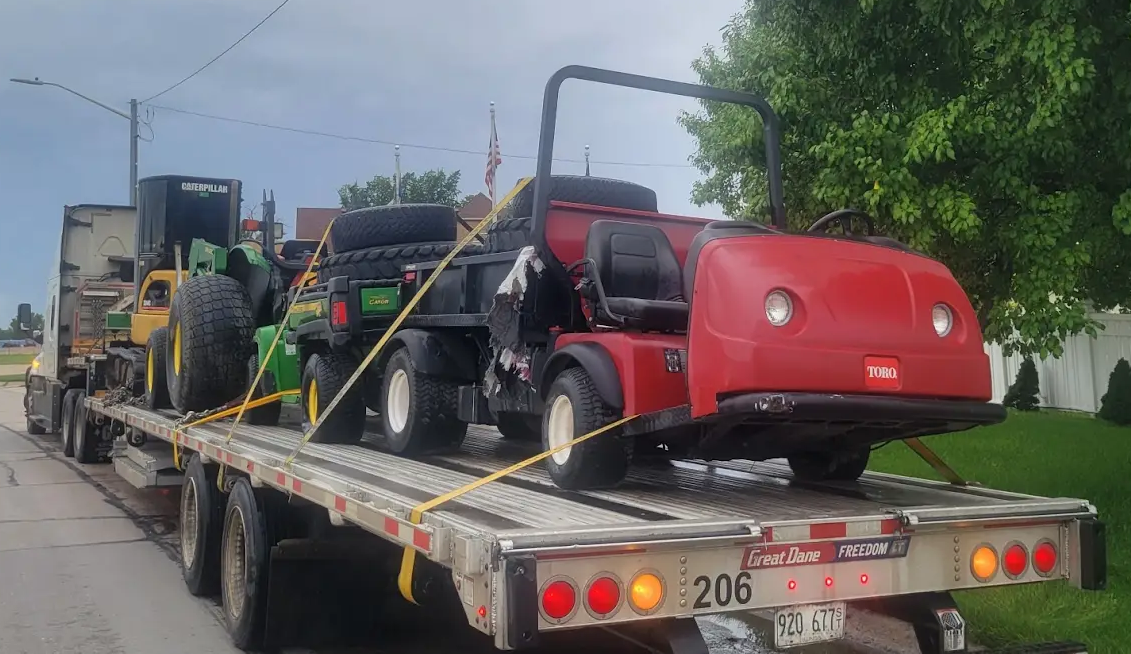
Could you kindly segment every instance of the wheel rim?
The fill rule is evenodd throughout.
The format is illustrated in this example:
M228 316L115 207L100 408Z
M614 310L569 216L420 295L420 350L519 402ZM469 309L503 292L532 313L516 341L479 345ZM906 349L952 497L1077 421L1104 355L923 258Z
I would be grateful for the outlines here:
M569 397L563 394L556 397L550 408L550 413L547 423L547 437L549 449L554 449L570 442L574 437L574 411ZM572 447L567 447L551 455L552 460L559 465L563 465L568 461Z
M188 477L188 482L182 494L181 503L181 523L180 533L182 561L186 569L192 568L196 558L198 521L197 492L194 479Z
M389 425L394 432L402 432L407 424L411 401L411 390L407 373L402 369L396 369L389 382L387 393L387 409Z
M224 574L224 604L226 611L233 622L239 622L244 609L247 584L246 575L247 570L246 557L246 537L244 519L241 509L236 505L229 515L227 524L224 531L225 535L223 568Z
M307 417L312 426L317 422L318 414L318 387L315 379L311 379L307 393Z
M61 423L61 444L65 450L69 439L70 426L73 421L73 411L76 410L73 404L69 411L64 411Z
M181 344L181 327L179 322L175 325L173 347L174 348L173 357L174 371L176 375L180 376L182 361Z
M154 361L152 349L147 352L146 371L146 390L152 393L153 389L154 367Z

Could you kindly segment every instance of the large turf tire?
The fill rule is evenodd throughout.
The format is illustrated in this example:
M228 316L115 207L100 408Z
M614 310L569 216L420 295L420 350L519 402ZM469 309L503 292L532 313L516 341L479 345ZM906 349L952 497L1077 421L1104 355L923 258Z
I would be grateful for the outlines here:
M180 521L179 527L182 575L189 592L195 596L212 597L220 594L220 545L223 526L224 498L217 487L218 466L212 465L206 466L198 453L194 453L187 464L182 482Z
M582 367L571 367L560 373L550 386L543 415L542 432L543 452L619 420L621 412L604 402L589 374ZM631 454L629 444L618 436L619 429L613 429L546 458L547 469L553 481L561 488L569 490L581 490L611 487L623 480L628 470Z
M62 402L61 413L60 443L65 457L74 457L74 439L76 420L77 404L84 401L86 393L83 389L67 389Z
M386 366L383 384L381 415L387 445L394 453L410 455L436 450L458 447L465 437L468 425L458 419L458 385L454 382L417 371L408 348L401 348L391 355Z
M277 400L268 404L257 407L246 409L243 419L249 424L267 426L274 426L278 424L281 413L282 405L281 401ZM273 385L269 383L270 371L264 371L259 383L255 388L251 389L250 395L252 400L258 399L274 393ZM247 368L248 382L249 386L254 381L259 369L259 359L257 353L253 353L248 361Z
M169 397L166 356L168 348L168 327L159 327L151 332L146 344L145 361L145 406L152 410L164 409L171 406Z
M865 472L870 456L870 450L866 448L860 448L848 451L830 451L808 452L791 455L787 459L795 478L801 481L855 481Z
M380 247L332 255L319 264L318 281L325 282L334 277L342 276L360 280L397 279L402 277L402 270L405 265L441 260L453 250L456 244L451 242L442 242ZM481 253L480 246L469 245L459 254L463 256Z
M167 375L170 399L176 410L182 413L216 408L243 394L247 388L247 362L254 349L255 324L251 300L246 290L237 280L221 275L205 275L192 278L180 286L174 296L170 311L167 356Z
M353 357L342 353L326 354L315 353L309 357L303 371L301 389L303 433L309 433L326 408L342 389L359 364ZM362 384L363 380L358 379L309 440L318 443L357 443L364 434L366 414Z
M340 214L331 226L331 237L335 252L340 253L385 246L455 240L457 231L456 210L452 207L434 204L404 204L363 208Z

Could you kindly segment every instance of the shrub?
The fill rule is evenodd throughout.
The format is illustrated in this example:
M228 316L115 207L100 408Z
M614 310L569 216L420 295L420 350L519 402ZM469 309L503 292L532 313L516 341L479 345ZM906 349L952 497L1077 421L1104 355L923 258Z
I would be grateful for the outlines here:
M1039 409L1039 379L1035 365L1031 358L1026 358L1022 363L1014 382L1009 388L1003 399L1004 406L1022 411L1035 411Z
M1107 390L1101 399L1101 407L1098 415L1102 419L1117 425L1131 425L1131 367L1126 359L1120 357L1109 377Z

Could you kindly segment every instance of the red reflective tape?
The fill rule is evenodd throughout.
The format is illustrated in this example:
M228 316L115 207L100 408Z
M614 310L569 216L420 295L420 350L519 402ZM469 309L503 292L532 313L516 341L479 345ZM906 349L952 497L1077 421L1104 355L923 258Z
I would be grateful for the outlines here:
M286 486L286 475L279 471L276 475L276 484L282 486Z
M384 531L388 534L394 536L399 537L399 523L393 518L386 517L384 520Z
M246 464L246 468L248 472L254 472L254 463L251 461L247 461Z
M764 542L773 542L773 527L766 527L762 529L763 537Z
M217 446L213 446L214 454L214 456L218 459L222 458L222 453L220 448Z
M341 497L335 496L334 501L334 506L335 510L341 513L345 513L346 509L346 502L345 498Z
M298 479L292 477L292 488L294 492L302 493L302 482Z
M838 523L821 523L810 525L810 539L817 539L842 538L847 537L847 523L842 522Z
M231 464L233 461L233 457L231 453L226 453L225 455L225 459L228 464Z
M431 549L431 543L430 534L416 529L413 530L413 544L416 548L428 551Z
M887 519L881 521L881 533L885 535L893 534L897 532L900 526L900 521L896 519Z

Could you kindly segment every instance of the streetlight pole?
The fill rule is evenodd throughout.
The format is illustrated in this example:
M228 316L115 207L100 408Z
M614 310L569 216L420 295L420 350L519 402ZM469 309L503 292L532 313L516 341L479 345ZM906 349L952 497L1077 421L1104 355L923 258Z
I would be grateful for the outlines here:
M121 111L60 84L43 81L39 79L10 78L11 82L36 86L51 86L65 91L114 114L130 121L130 159L129 180L130 184L129 195L131 206L136 206L137 201L138 147L138 134L139 130L138 111L138 103L136 99L130 99L130 114Z

